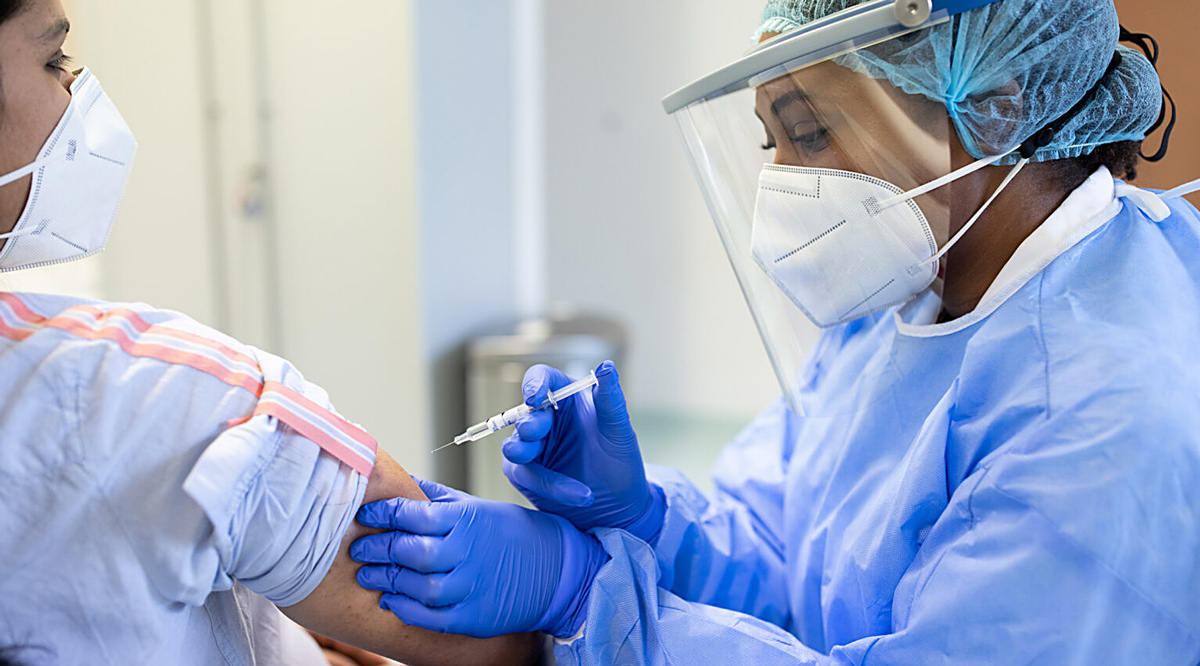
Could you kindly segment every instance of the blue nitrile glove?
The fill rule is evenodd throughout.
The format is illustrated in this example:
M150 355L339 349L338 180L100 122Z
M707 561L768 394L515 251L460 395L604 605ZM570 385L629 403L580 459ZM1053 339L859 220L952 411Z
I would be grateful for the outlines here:
M615 364L607 361L596 369L597 387L564 400L558 407L534 412L518 422L515 433L504 442L504 472L512 484L539 509L566 517L581 531L602 527L621 528L651 544L657 540L665 516L665 500L662 489L647 481L636 435L631 424ZM549 391L560 389L573 381L568 375L541 364L527 370L522 388L528 405L541 405Z
M395 614L404 623L433 631L484 638L539 630L564 639L577 634L584 620L592 583L600 567L609 559L596 538L575 529L565 519L507 503L484 500L430 481L416 480L431 502L399 498L367 504L359 510L357 520L365 526L395 531L361 537L349 549L354 560L377 566L361 566L356 579L364 588L385 592L379 605Z

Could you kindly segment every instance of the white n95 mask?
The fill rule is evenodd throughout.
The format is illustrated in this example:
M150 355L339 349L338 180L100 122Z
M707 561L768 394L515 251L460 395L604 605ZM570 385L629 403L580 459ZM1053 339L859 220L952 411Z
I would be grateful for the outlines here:
M137 148L132 132L94 76L85 68L71 86L72 99L63 116L32 164L0 177L0 186L5 186L32 174L33 182L25 209L11 232L0 237L7 240L0 254L0 272L40 267L84 258L100 252L106 244L123 197Z
M921 210L910 200L880 211L878 204L903 192L898 187L879 179L846 171L767 164L761 173L751 241L754 260L817 326L829 327L905 301L931 284L936 276L937 262L921 264L937 251L936 241Z
M913 199L1002 159L1002 155L978 161L944 177L908 192L883 180L856 172L766 164L761 172L752 229L751 250L755 262L816 325L825 329L908 301L932 284L938 272L939 259L961 238L1027 162L1020 161L993 195L940 251L927 219Z

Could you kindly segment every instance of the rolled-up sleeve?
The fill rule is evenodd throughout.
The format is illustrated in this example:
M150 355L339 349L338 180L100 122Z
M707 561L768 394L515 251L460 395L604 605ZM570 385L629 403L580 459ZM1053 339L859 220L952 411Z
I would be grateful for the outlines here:
M282 607L305 599L325 577L362 500L375 459L376 443L365 431L338 415L324 390L308 381L286 360L243 346L240 381L232 382L220 373L197 371L199 363L165 364L114 351L106 362L105 373L124 377L124 386L95 402L87 422L91 456L98 468L109 513L121 529L144 577L158 595L173 603L202 605L212 592L231 589L235 581Z
M214 574L213 590L228 589L234 579L280 606L290 606L308 597L328 572L343 537L363 499L375 454L375 442L367 434L335 413L324 390L305 380L288 362L255 349L264 378L264 387L252 416L228 429L207 447L184 482L183 491L202 508L213 528L211 544L219 556L220 566Z
M290 606L304 599L315 589L330 568L342 538L364 496L367 478L273 417L260 415L227 431L209 446L184 483L184 491L202 508L213 528L210 544L220 561L213 573L212 590L230 589L234 579L280 606Z

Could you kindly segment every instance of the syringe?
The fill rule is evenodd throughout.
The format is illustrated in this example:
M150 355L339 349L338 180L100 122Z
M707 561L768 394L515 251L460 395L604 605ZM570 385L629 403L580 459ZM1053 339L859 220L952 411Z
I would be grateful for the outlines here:
M476 441L511 425L534 411L543 410L549 407L557 408L558 404L567 398L597 385L595 371L591 371L590 376L575 382L556 391L549 392L547 398L536 408L521 404L470 427L462 434L458 436L451 442L434 450L436 452L448 447Z

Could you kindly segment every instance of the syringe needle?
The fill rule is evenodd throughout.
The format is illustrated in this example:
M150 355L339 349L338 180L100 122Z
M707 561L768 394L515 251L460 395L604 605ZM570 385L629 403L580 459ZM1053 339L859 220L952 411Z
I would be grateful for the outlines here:
M556 391L550 391L539 407L532 407L523 403L472 426L449 443L432 451L435 453L453 445L477 441L491 434L513 425L533 411L553 407L557 409L560 402L576 394L596 386L598 381L593 370L590 376L575 382Z

